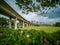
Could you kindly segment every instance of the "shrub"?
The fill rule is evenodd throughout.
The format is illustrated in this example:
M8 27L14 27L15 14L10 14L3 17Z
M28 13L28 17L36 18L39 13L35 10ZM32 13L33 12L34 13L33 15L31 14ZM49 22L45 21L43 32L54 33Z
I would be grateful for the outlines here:
M31 29L33 30L19 30L21 29L16 30L5 28L0 28L0 45L56 45L56 41L59 40L60 40L60 31L59 31L52 33L47 33L43 31L39 31L35 30Z

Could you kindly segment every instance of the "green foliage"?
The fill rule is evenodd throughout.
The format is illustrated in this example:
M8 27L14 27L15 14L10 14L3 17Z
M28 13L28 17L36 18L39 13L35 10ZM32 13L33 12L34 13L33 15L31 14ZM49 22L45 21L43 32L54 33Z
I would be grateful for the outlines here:
M48 1L50 0L44 0L46 1L42 1L42 6L48 7L50 7L48 6L53 7L57 4L58 4L59 0L54 0Z
M39 31L35 30L31 29L33 30L22 30L18 29L16 30L5 28L0 28L0 45L56 45L56 41L59 40L60 40L60 31L59 31L52 33L47 33L43 31Z
M3 26L8 24L8 19L1 17L0 18L0 26L2 26L3 28Z
M36 2L34 2L33 0L16 0L16 3L21 9L26 10L28 12L30 11L30 12L37 12L40 11L40 7L55 7L56 6L56 4L59 4L59 0L36 0ZM36 5L36 2L40 4ZM34 3L33 2L34 2ZM40 5L41 4L41 5ZM23 12L24 12L24 11Z
M54 24L55 25L53 26L60 27L60 22L56 22L58 23Z

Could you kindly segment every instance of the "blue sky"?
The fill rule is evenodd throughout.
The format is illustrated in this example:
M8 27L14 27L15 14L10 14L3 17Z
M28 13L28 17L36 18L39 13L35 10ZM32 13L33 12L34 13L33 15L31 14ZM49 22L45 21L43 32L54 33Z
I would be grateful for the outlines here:
M18 5L15 4L16 1L14 0L4 0L15 10L23 17L27 20L31 21L32 20L38 21L41 22L50 23L54 23L60 21L60 6L57 6L59 7L55 9L55 8L50 9L52 10L47 10L48 14L43 14L46 16L37 15L37 14L33 12L29 12L29 14L24 14L22 13L22 9L19 9ZM54 10L54 12L51 11ZM44 9L44 11L45 11L45 10Z

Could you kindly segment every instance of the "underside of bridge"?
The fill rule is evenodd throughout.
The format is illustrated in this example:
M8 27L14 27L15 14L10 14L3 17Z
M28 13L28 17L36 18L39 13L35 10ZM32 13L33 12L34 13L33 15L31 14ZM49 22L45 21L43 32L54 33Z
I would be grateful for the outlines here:
M24 27L25 23L27 27L29 25L31 24L32 26L32 23L23 18L20 14L19 14L10 6L3 0L0 0L0 13L4 15L9 17L9 28L13 28L12 27L11 23L12 24L11 20L13 17L15 22L14 23L14 28L17 29L17 20L19 20L19 23L22 22L22 26L24 29L25 25ZM20 24L20 26L21 26L21 25Z

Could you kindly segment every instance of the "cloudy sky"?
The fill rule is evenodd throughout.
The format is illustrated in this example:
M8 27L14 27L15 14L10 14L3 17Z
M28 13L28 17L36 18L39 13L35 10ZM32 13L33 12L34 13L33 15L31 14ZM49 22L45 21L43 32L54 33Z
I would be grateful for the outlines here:
M46 14L43 15L45 16L37 15L37 14L33 12L29 12L29 14L23 14L21 9L19 9L18 4L17 6L15 2L17 1L13 0L4 0L15 10L23 17L27 20L31 21L32 20L38 21L41 22L50 23L54 23L60 21L60 6L56 5L59 7L55 8L50 9L52 10L47 10L48 13ZM53 10L55 11L52 11Z

